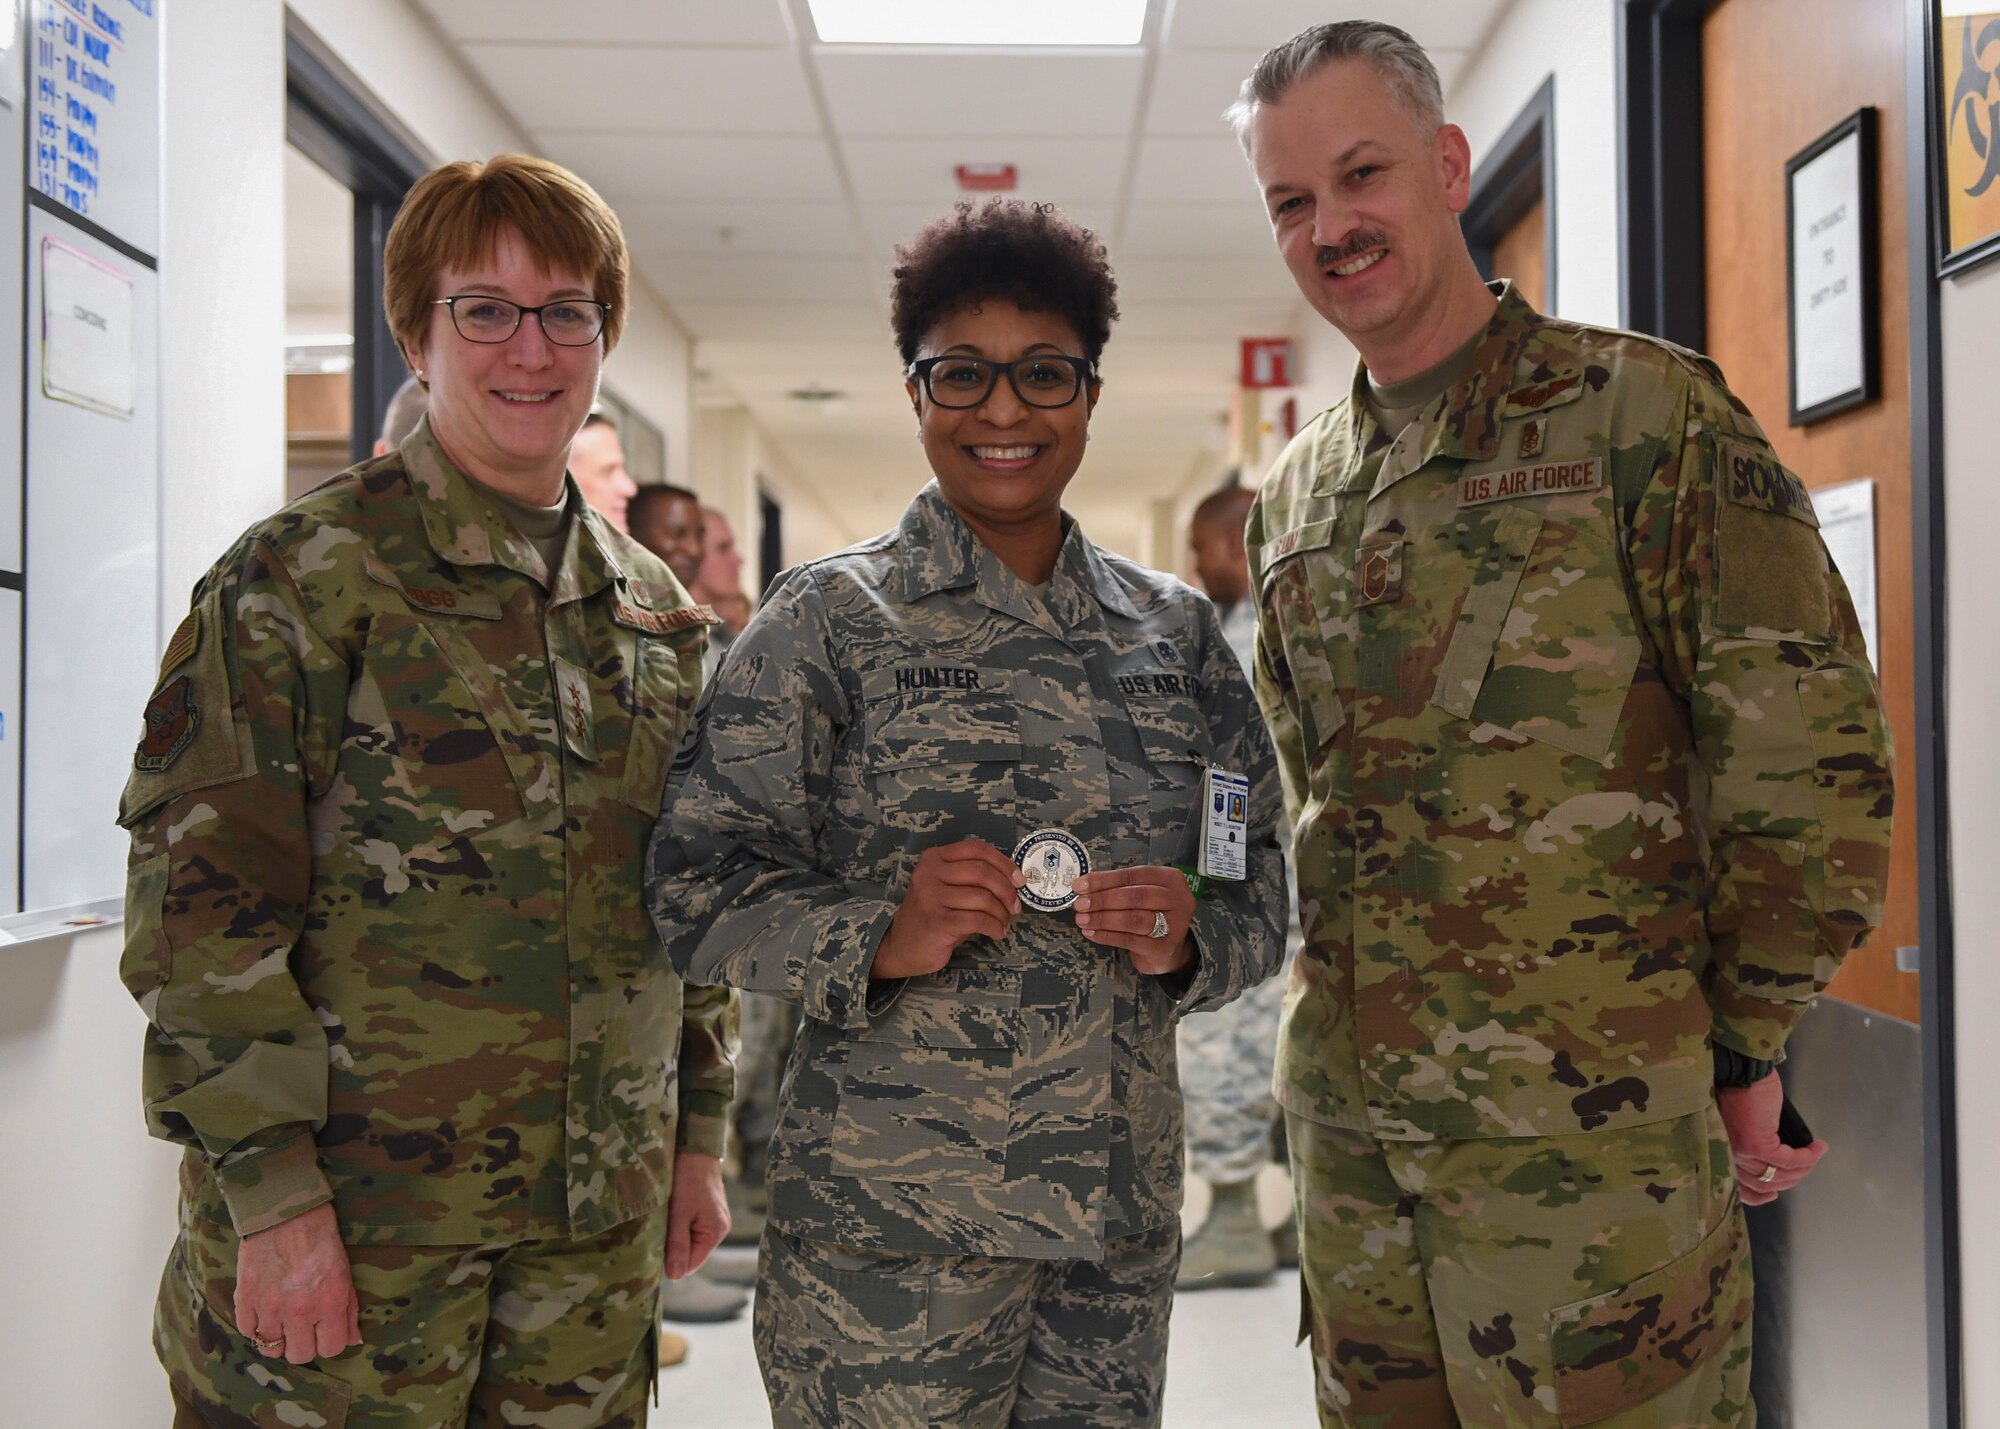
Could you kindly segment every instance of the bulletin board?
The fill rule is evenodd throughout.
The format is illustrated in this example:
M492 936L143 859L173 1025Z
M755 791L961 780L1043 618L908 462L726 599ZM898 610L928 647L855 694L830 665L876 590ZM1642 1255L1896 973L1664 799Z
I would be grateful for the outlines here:
M0 265L12 328L26 337L0 369L0 422L0 914L0 930L21 934L40 918L115 916L123 884L125 837L113 821L160 648L159 183L161 160L159 23L165 0L29 0L0 12L20 11L18 34L0 58L0 183L12 184L26 211L25 223L0 224Z

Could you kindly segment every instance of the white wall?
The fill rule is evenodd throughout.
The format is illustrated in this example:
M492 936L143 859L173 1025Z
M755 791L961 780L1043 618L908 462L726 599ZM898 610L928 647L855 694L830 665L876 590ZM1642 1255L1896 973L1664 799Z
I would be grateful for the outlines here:
M2000 1024L2000 966L1992 930L2000 926L2000 884L1989 873L2000 861L2000 830L1993 813L2000 796L2000 743L1993 738L1994 710L2000 707L2000 675L1989 613L2000 603L2000 574L1983 549L2000 525L2000 487L1994 454L2000 447L2000 416L1994 405L1993 333L2000 332L2000 261L1942 285L1941 307L1944 378L1944 485L1951 546L1947 553L1947 758L1951 864L1957 872L1953 889L1955 1025L1958 1030L1958 1116L1965 1423L1976 1426L2000 1424L2000 1360L1990 1350L2000 1343L2000 1218L1991 1191L2000 1181L2000 1102L1985 1091L1995 1083L1988 1030Z
M174 1231L176 1151L147 1137L138 1098L144 1021L116 978L122 935L109 931L0 951L0 1140L0 1221L34 1231L15 1238L0 1304L0 1422L24 1425L113 1425L165 1429L171 1418L164 1378L150 1350L151 1303ZM279 0L171 4L163 20L165 153L160 261L162 304L162 606L178 622L192 581L239 531L282 499L284 486L283 308L283 13Z
M1466 131L1477 166L1549 75L1554 75L1557 254L1554 313L1579 321L1614 326L1620 321L1618 216L1619 204L1616 8L1610 0L1514 0L1477 57L1446 96L1446 115Z
M407 0L292 0L291 9L436 159L482 158L509 151L534 152L528 136L503 107L506 96L495 96L473 79L456 55ZM668 479L680 480L692 469L691 337L658 294L635 277L630 290L630 312L620 346L605 363L605 382L666 434Z

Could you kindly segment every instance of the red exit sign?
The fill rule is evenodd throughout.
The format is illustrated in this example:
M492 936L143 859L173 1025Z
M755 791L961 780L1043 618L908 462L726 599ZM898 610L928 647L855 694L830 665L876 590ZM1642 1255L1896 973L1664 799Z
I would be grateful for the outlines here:
M1246 389L1286 388L1295 385L1292 370L1292 341L1288 338L1246 338L1241 341L1240 385Z
M958 187L963 191L986 192L1013 192L1018 185L1018 173L1015 164L988 163L984 164L961 164L954 167Z

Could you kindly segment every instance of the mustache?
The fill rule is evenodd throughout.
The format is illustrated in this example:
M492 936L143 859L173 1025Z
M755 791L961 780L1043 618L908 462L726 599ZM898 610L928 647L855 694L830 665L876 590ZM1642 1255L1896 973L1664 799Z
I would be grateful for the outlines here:
M1316 253L1316 264L1322 269L1348 261L1374 248L1387 246L1387 235L1379 231L1368 231L1356 234L1338 247L1320 246Z

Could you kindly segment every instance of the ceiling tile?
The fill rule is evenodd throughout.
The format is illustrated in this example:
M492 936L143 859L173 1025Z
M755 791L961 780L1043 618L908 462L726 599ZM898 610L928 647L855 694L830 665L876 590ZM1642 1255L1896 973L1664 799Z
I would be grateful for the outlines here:
M1159 55L1145 122L1147 134L1213 137L1230 133L1222 111L1234 101L1245 78L1249 75L1263 52L1258 50L1167 50Z
M1273 255L1268 258L1135 258L1120 263L1118 273L1121 298L1134 308L1155 303L1283 303L1298 295L1288 270Z
M839 200L841 195L825 142L816 138L675 136L552 134L543 146L548 155L579 173L615 203L625 199L800 200Z
M624 45L665 44L706 45L790 45L792 37L783 0L728 0L728 4L695 0L592 0L587 4L552 4L547 0L417 0L452 39L527 42L609 42Z
M541 137L554 130L669 131L717 134L819 134L820 124L805 84L797 55L789 49L661 48L614 46L465 44L461 51L523 125Z
M1260 51L1282 43L1311 26L1326 22L1378 18L1384 7L1350 0L1176 0L1164 40L1169 48L1251 49ZM1426 48L1464 48L1483 36L1506 0L1398 0L1393 9L1393 21Z
M895 246L909 239L924 225L948 212L954 200L947 197L935 201L865 205L862 211L862 222L869 238L878 248L885 262L889 260ZM1065 216L1104 237L1109 238L1116 213L1111 207L1079 206L1058 204ZM1042 197L1035 194L1024 194L1020 197ZM967 195L976 199L983 196Z
M812 52L836 132L847 137L911 135L1124 135L1131 131L1144 61L1137 52L1107 55L1039 54L970 55L954 52L855 52L819 47Z
M1135 203L1129 209L1118 250L1118 257L1180 257L1230 254L1267 256L1274 265L1278 262L1270 226L1249 185L1235 202L1185 203Z
M671 305L683 299L705 303L785 304L800 303L867 304L871 298L862 263L858 258L757 255L725 256L640 256L644 271Z
M1231 137L1210 138L1149 138L1143 141L1132 194L1133 203L1204 201L1208 202L1239 202L1254 210L1258 202L1256 181L1240 148Z
M631 249L641 254L856 254L861 251L847 206L840 202L627 200L616 205Z
M674 312L697 338L781 343L834 339L857 341L886 340L888 325L886 312L872 304L745 304L686 299L673 302Z
M1123 139L1060 139L1038 137L985 140L969 138L863 138L841 140L858 198L864 205L913 200L939 204L940 211L958 196L953 167L963 163L1014 163L1019 169L1021 196L1061 202L1102 203L1116 193L1127 145Z

